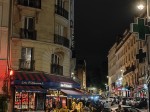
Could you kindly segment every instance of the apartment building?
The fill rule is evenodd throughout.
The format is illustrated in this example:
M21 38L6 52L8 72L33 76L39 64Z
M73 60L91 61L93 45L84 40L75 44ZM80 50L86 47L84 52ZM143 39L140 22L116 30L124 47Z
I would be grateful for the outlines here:
M141 51L142 49L144 52L144 43L146 42L138 39L138 35L134 33L132 33L128 30L126 30L122 36L118 37L117 41L116 42L110 50L108 56L108 65L109 85L110 93L112 93L112 95L127 96L140 96L146 93L140 92L139 92L144 83L143 77L145 77L144 70L145 69L144 58L142 60L139 58L139 54Z
M9 13L10 1L8 0L0 0L0 95L2 95L7 94L8 90L7 92L8 77L7 72L8 74L8 57L9 59L8 55L9 51L8 53L9 48L8 43L9 43L8 36L9 28L8 30L9 26Z
M35 111L39 110L44 111L48 108L47 105L58 102L62 103L62 106L67 106L69 105L67 96L68 92L76 92L73 88L80 88L80 84L74 81L71 77L71 66L72 52L71 50L73 34L74 34L74 29L73 25L74 21L74 0L13 0L11 12L12 16L11 21L11 30L10 34L11 40L11 64L9 69L13 70L13 74L10 78L10 82L11 88L10 93L13 97L11 102L12 106L12 111L17 110L22 110L27 111L31 110Z

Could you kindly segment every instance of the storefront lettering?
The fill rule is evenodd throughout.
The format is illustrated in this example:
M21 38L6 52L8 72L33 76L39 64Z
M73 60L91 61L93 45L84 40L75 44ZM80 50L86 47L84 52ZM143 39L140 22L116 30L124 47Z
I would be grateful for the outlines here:
M39 82L29 81L22 81L21 84L26 85L43 85L43 82Z
M72 88L72 85L70 84L60 84L61 88L62 87Z

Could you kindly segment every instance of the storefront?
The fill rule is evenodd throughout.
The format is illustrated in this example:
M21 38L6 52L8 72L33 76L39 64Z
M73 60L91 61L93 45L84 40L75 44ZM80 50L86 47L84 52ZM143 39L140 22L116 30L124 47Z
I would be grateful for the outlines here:
M35 72L25 72L15 71L13 76L11 78L11 92L13 96L13 111L38 111L36 110L44 111L45 109L45 104L46 94L47 90L44 87L45 83L49 81L45 74L44 76L43 73Z
M135 92L134 96L136 97L147 98L148 94L148 86L145 84L141 84L143 85L139 85L135 90Z
M62 76L54 75L49 75L49 78L50 80L46 87L47 88L46 101L46 109L51 108L55 105L55 106L59 108L67 106L69 108L71 108L72 99L74 98L78 98L82 97L83 94L84 93L78 90L77 89L77 88L80 89L80 84L72 80L71 78Z
M56 75L53 75L45 74L41 72L31 72L15 71L13 77L11 77L11 85L13 96L13 109L15 110L34 111L44 111L48 109L53 107L54 105L58 107L59 108L66 106L67 106L69 109L72 101L72 98L78 98L82 96L84 94L80 91L76 89L80 89L80 84L76 82L72 79L68 77Z

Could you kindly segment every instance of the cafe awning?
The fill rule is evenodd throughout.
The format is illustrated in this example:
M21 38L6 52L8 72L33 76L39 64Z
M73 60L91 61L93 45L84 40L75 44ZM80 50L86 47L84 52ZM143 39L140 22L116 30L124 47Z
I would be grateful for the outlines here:
M71 88L80 88L80 84L74 81L72 78L64 76L56 75L48 75L48 77L50 81L48 85L48 87L51 87L64 88L60 85L64 85L64 87Z
M82 97L86 95L82 92L74 89L61 89L60 91L69 97L77 98L81 98Z
M11 78L11 84L15 84L19 85L17 84L21 85L19 84L24 85L44 85L44 83L50 81L47 75L46 75L42 72L35 72L21 71L15 71L14 74L13 78Z
M70 88L80 88L80 84L74 81L72 78L64 76L57 75L45 74L44 72L40 72L26 71L14 71L14 75L11 78L11 85L38 85L42 86L46 88L67 88L65 87Z
M42 93L46 93L47 91L48 90L44 89L40 86L21 86L17 85L16 87L15 85L15 90L19 92L31 92Z

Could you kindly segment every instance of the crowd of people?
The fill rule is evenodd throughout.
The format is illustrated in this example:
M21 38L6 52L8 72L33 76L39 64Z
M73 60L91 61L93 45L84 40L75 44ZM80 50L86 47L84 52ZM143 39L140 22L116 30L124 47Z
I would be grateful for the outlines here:
M109 108L114 105L118 105L118 109L121 109L121 106L119 105L126 105L134 107L138 105L134 105L136 104L132 101L129 102L128 99L120 99L114 98L112 101L99 99L100 100L95 100L87 99L89 100L81 99L73 99L70 107L64 106L58 105L60 106L56 106L54 102L54 104L52 104L52 108L51 108L46 112L105 112L103 111L105 108ZM146 105L146 100L142 100L141 103L140 102L138 106L143 107L141 106L146 106L147 104ZM118 112L123 112L120 110L118 110Z
M72 101L71 108L66 107L68 106L62 106L64 107L60 106L61 107L56 106L56 104L54 103L52 104L52 108L48 109L47 112L101 112L103 109L104 108L106 107L106 101L105 103L99 100L96 101L92 100L87 100L83 99L77 100L78 99L73 99Z

